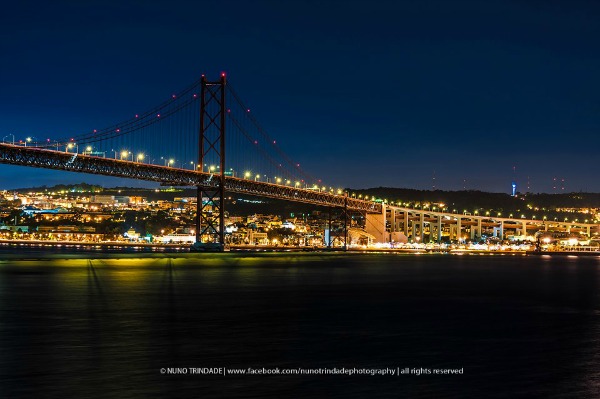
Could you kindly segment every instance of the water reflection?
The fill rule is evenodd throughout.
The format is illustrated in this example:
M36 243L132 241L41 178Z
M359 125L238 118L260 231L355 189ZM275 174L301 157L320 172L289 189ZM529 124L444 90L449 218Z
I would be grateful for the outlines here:
M495 256L433 256L309 254L234 254L126 256L120 253L89 257L63 255L35 260L0 260L0 386L4 397L33 396L42 391L52 396L97 397L100 389L105 396L136 397L191 396L201 391L230 396L251 392L260 397L302 394L315 396L327 389L341 397L392 396L400 385L410 397L475 397L485 391L487 397L504 397L507 390L527 396L560 397L560 391L592 398L597 392L600 375L600 302L599 298L600 262L597 258L542 258ZM162 367L325 367L393 366L405 367L463 366L468 373L461 379L366 380L334 377L212 380L208 378L162 378L158 371Z

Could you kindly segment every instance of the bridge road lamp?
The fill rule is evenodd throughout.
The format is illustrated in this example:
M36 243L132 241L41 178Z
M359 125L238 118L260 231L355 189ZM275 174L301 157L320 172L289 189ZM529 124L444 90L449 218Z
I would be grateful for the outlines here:
M138 163L142 163L144 159L144 157L145 157L143 153L139 153L137 156L137 161Z
M10 134L3 137L3 142L5 142L5 139L10 136L12 136L12 145L16 144L15 143L15 136L14 134Z
M72 149L75 148L75 153L78 153L78 144L76 143L68 143L66 147L66 152L68 152Z
M249 179L251 177L251 173L248 171L247 170L244 174L244 178L247 179Z
M192 164L191 169L194 170L195 170L195 165L194 161L190 161L191 166Z
M87 155L91 155L93 148L91 146L87 146L84 153L82 154Z
M30 146L31 145L37 146L39 143L40 142L38 138L34 136L30 136L26 138L25 142L26 146L28 142Z
M129 151L123 150L122 152L121 150L120 156L120 160L121 160L125 159L126 161L129 154Z

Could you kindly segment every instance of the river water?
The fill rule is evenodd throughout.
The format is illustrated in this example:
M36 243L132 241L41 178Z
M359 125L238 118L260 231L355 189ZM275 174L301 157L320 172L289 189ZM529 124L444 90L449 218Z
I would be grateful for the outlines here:
M84 398L233 397L256 398L307 397L369 398L405 397L414 398L596 398L600 391L600 257L562 257L510 255L427 255L312 253L216 254L45 254L41 252L12 253L0 252L0 397L79 397ZM192 374L193 367L262 370L304 369L355 370L355 374L263 375ZM396 375L359 374L362 370L395 369ZM463 374L437 375L433 369L457 369Z

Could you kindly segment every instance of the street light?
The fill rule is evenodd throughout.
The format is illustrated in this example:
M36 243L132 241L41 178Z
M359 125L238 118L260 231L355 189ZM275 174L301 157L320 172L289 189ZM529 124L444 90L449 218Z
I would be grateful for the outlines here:
M244 174L244 176L247 180L248 179L251 177L251 173L248 171L247 170Z
M129 155L129 152L125 150L123 150L120 155L121 155L120 159L123 160L123 158L127 159L128 153Z
M25 141L25 148L27 145L27 143L31 143L32 139L31 137L27 137Z
M176 161L173 159L169 159L168 164L168 166L170 166Z
M78 145L75 143L68 143L66 147L66 152L69 152L69 150L75 147L76 149L76 153L78 153Z
M139 153L137 157L137 161L140 162L142 162L144 159L144 155L143 153Z
M5 139L10 136L12 136L12 145L16 144L15 143L15 136L14 134L10 134L3 137L3 142L5 142Z

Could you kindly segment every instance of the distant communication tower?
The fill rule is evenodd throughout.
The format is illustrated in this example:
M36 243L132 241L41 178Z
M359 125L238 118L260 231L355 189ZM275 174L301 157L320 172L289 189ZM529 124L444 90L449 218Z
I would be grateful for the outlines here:
M515 181L514 180L511 184L512 190L512 196L515 197L516 195L516 191L517 185Z

